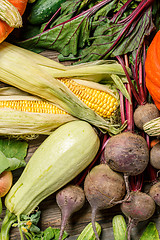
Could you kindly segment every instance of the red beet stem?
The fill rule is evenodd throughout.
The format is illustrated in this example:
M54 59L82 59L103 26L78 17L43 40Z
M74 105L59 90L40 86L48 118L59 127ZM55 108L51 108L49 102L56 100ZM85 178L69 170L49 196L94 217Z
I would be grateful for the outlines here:
M130 77L127 70L125 65L121 57L120 56L116 56L117 59L121 65L126 75L128 82L129 83L133 94L135 98L139 105L140 103L141 105L141 100L133 85Z

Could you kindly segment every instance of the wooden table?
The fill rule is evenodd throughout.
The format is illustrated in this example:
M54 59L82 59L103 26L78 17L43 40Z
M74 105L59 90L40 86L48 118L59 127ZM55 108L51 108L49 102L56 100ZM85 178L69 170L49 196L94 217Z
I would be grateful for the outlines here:
M53 194L47 198L38 206L41 211L41 219L39 225L42 231L43 230L50 226L54 228L60 228L61 220L61 215L60 210L56 203L55 198L55 194ZM91 209L86 199L84 207L78 212L72 215L66 226L66 230L70 236L69 236L68 240L75 240L80 233L91 220ZM117 206L98 212L97 216L96 221L98 221L102 228L102 232L101 239L104 240L108 239L109 240L114 240L113 232L112 227L112 220L114 215L121 214L120 207L118 204ZM133 240L138 240L145 228L148 222L152 221L156 222L158 229L160 229L160 225L159 208L157 207L156 211L153 217L148 221L142 222L144 223L139 223L137 227L133 229L132 234L133 232ZM26 157L26 161L28 161L34 152L46 137L47 136L41 136L36 139L29 142L28 153ZM19 230L16 228L12 228L10 233L10 239L15 240L20 240ZM57 52L45 51L43 55L57 61ZM15 182L19 175L19 170L13 172ZM5 209L4 208L1 217L2 219L5 213ZM71 64L68 62L63 65Z

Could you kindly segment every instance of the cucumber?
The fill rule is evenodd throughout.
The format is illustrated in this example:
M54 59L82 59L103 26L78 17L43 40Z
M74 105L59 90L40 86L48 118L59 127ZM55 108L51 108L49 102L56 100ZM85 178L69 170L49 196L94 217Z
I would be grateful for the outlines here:
M78 237L77 240L96 240L96 238L93 230L92 223L89 223L84 229ZM95 222L96 229L99 236L100 236L101 232L101 227L99 223Z
M127 240L127 225L123 216L121 215L117 215L113 217L112 223L113 227L114 239L117 240Z
M31 7L31 11L29 15L28 20L31 24L36 24L38 25L44 23L49 20L52 16L58 9L65 0L37 0L33 6Z
M140 240L158 240L160 239L159 236L158 229L157 231L156 224L154 222L150 222L147 226L142 235L140 238Z

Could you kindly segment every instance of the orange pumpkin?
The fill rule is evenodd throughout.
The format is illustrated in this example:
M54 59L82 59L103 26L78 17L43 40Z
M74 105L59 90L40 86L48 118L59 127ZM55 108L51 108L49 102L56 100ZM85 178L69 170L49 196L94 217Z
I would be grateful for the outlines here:
M0 43L3 42L14 29L15 28L11 27L5 22L1 20L0 21ZM18 10L21 16L23 15L27 5L28 0L8 0L9 2L15 6Z
M160 111L160 29L156 34L151 43L147 51L147 55L145 65L146 79L145 77L146 82L146 86L155 104Z

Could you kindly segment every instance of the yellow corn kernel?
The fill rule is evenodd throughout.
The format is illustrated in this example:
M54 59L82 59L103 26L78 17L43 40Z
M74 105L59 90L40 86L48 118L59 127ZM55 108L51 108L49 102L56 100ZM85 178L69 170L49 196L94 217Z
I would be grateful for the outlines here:
M84 86L71 79L66 79L60 78L62 79L58 79L63 82L74 94L90 108L96 112L99 115L105 118L109 118L109 117L114 115L114 113L118 106L118 102L116 98L106 92L88 87L86 86Z
M1 100L0 103L0 108L8 108L20 111L36 113L40 113L57 114L66 114L66 112L54 105L45 101L39 100Z

